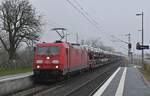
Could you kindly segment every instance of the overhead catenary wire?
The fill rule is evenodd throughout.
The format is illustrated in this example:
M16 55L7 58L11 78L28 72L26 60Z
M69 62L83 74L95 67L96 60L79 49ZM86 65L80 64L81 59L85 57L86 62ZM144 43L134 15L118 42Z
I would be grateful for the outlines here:
M102 33L106 33L104 32L102 32L102 28L99 28L103 26L99 26L101 25L94 19L94 17L89 14L85 9L85 8L82 7L80 3L76 0L73 0L76 4L78 7L78 9L79 7L81 11L92 21L97 30L101 32ZM104 35L105 35L106 34L104 34ZM107 33L107 35L108 35L108 34Z
M101 31L98 26L96 26L95 22L92 22L94 21L90 19L87 15L88 14L86 14L82 11L80 11L82 10L77 7L75 7L77 6L70 1L71 0L66 0L69 4L81 14L87 21L99 31Z
M102 29L99 27L102 27L98 25L100 25L94 18L94 17L89 14L85 9L85 8L82 7L80 3L76 0L73 0L77 5L80 9L80 11L81 9L83 13L87 15L87 18L88 16L90 20L94 23L96 28L99 32L103 33L103 35L108 36L112 37L111 36L111 35L106 32L102 32ZM109 38L107 39L110 41L111 41ZM112 43L114 43L113 41Z
M116 42L122 42L126 44L130 44L129 43L113 35L111 35L111 37L119 41ZM111 41L112 41L112 40L111 39Z
M88 20L89 23L91 23L93 27L95 27L99 32L101 32L103 35L111 37L110 34L107 33L107 32L102 32L102 29L100 28L100 26L99 26L100 24L85 10L85 8L82 7L81 4L79 4L79 2L77 0L73 0L71 1L71 0L66 0L73 8L76 9L85 19ZM76 3L76 5L72 1L74 1ZM109 41L112 41L108 39ZM78 5L76 6L76 5ZM77 7L78 6L78 7ZM113 42L112 43L113 43Z
M75 1L76 5L73 2L71 2L71 0L66 0L73 8L76 9L76 11L78 11L92 26L95 27L99 32L103 33L103 35L111 37L111 35L106 32L102 32L102 30L100 29L99 23L76 0L74 0ZM108 37L108 40L111 41L113 44L116 45L114 42L112 42ZM76 6L76 5L78 5ZM77 7L77 6L79 6Z
M74 0L74 1L83 12L96 24L94 25L99 25L99 24L87 11L81 6L77 0Z
M73 0L78 6L90 19L98 26L99 24L87 11L81 6L77 0ZM128 44L129 43L125 41L120 39L113 35L109 35L106 33L108 36L112 37L112 36L118 40L124 43ZM112 40L108 39L109 40L114 43Z

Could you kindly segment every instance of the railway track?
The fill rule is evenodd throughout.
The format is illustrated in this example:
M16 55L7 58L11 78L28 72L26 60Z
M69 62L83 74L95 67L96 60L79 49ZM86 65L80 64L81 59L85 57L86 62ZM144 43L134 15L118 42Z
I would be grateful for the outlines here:
M49 82L40 84L36 84L32 87L21 91L19 91L8 95L13 96L31 96L39 94L42 92L46 92L44 91L47 90L51 88L54 90L55 89L60 85L63 84L64 81L60 82L55 82L51 83ZM56 88L56 86L57 86L57 87Z
M111 74L119 65L120 64L109 64L108 66L104 66L95 70L92 72L87 72L83 74L73 77L72 78L68 80L64 80L60 82L57 82L53 84L45 85L39 85L35 86L32 88L25 90L16 93L11 95L12 96L49 96L47 95L54 96L89 96L93 94L95 90L94 89L103 84Z
M49 87L45 85L46 86L42 85L37 85L39 86L34 86L34 87L23 91L12 94L12 96L30 96L32 94L45 90L49 88Z
M71 91L64 95L67 96L92 96L93 94L93 92L94 94L96 90L94 90L95 88L98 89L96 88L102 86L107 79L111 76L111 74L114 70L115 69L111 68L107 70L102 73L94 78L90 80L89 80L81 85L75 88Z

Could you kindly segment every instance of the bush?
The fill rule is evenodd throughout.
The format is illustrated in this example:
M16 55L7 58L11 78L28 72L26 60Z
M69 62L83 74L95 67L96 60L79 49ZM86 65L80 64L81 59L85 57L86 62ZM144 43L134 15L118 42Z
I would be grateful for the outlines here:
M17 53L17 58L14 60L10 60L9 61L7 52L3 51L5 50L0 50L0 68L9 69L21 68L26 67L32 67L33 61L34 51L33 53L33 48L29 47L26 48L21 50L20 49Z

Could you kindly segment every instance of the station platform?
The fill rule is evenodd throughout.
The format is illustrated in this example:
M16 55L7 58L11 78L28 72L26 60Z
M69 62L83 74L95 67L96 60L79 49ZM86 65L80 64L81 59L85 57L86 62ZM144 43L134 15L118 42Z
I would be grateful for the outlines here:
M93 95L94 96L150 96L150 87L149 83L145 80L143 76L139 71L136 66L132 67L119 67L111 76L103 85L99 88L98 89Z
M34 73L32 72L29 72L25 73L21 73L13 75L1 76L0 78L0 82L11 80L19 79L22 78L30 76Z

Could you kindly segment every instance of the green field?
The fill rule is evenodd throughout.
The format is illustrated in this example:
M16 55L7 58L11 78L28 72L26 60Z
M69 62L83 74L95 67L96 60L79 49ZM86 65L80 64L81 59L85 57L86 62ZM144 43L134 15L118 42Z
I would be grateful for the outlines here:
M12 69L8 69L0 68L0 76L10 75L19 74L17 73L22 73L31 72L32 71L32 67L23 67L25 68L20 68Z

